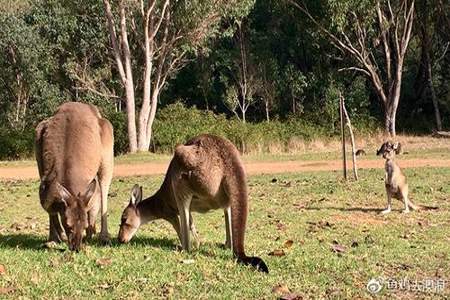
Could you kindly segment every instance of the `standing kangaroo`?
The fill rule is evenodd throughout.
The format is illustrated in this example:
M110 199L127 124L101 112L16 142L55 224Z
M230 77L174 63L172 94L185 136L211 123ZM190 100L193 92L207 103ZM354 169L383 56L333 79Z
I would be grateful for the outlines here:
M123 243L127 243L132 237L140 226L152 220L163 218L172 224L178 235L184 250L191 251L190 232L194 240L194 246L198 245L198 236L194 224L191 211L203 213L213 209L223 209L225 217L226 247L230 248L239 263L251 265L260 271L268 272L268 268L262 259L258 257L247 257L244 251L244 239L248 210L248 201L246 175L236 147L229 141L220 137L204 134L189 140L186 144L177 146L162 185L154 195L142 201L142 188L136 185L132 189L130 202L123 212L118 239Z
M382 155L385 160L386 158L385 167L385 186L387 195L387 199L388 205L386 209L381 212L384 214L391 212L391 199L395 198L399 200L403 200L405 208L402 212L407 213L410 211L410 208L414 210L423 209L433 209L435 208L416 205L408 198L408 185L405 176L395 161L395 154L398 154L400 150L399 143L393 143L388 141L383 144L377 152L377 155Z
M79 250L82 242L84 229L88 238L95 234L95 222L98 211L101 207L101 228L100 237L102 241L109 241L109 236L107 226L107 197L113 171L113 128L109 121L103 118L96 107L92 105L73 102L69 102L60 106L54 116L41 122L37 127L35 140L37 164L41 181L39 192L40 201L43 208L48 212L50 221L49 234L49 241L60 242L67 238L70 250Z

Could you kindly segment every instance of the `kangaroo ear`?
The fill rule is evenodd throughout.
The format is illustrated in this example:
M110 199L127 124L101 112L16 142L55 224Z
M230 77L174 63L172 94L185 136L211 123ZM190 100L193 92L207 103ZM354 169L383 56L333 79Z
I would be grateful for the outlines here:
M93 196L96 190L97 186L97 182L95 178L90 182L90 183L83 197L83 199L85 203L87 208L89 209L92 207L93 203Z
M393 148L396 154L401 154L402 150L402 147L400 142L396 142L395 144L394 142Z
M382 154L383 154L383 153L386 148L388 142L386 142L382 144L379 150L377 150L376 155L378 156Z
M64 203L65 206L68 206L67 200L71 197L72 197L71 193L62 185L58 182L55 183L56 190L59 196L59 200Z
M137 205L142 199L142 187L137 184L135 184L132 189L131 191L130 200L130 204L135 205Z

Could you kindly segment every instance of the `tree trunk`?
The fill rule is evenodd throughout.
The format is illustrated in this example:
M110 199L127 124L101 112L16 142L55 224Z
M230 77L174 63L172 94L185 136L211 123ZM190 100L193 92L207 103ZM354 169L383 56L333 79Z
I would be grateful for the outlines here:
M142 151L148 151L150 146L150 142L152 137L152 129L153 123L155 119L158 101L159 93L159 88L155 87L154 88L152 94L150 112L149 117L147 122L146 133L146 139L142 149L139 150Z
M126 96L127 118L127 125L129 144L129 149L130 153L135 153L137 150L136 124L135 111L135 101L133 85L131 82L127 82L125 86L126 92Z
M342 110L344 114L346 120L346 124L349 130L351 140L352 152L352 157L353 169L354 177L357 182L358 178L358 174L356 160L356 149L354 135L349 115L345 107L345 101L342 95L343 94L340 94L342 106Z
M438 131L442 130L442 124L438 101L437 100L432 80L432 62L431 58L432 44L430 31L428 23L427 14L421 18L421 40L422 52L421 59L420 70L424 70L422 80L426 81L425 86L428 88L433 105L436 124L436 127ZM423 89L419 92L419 96L424 96ZM426 6L428 4L426 0L423 4Z
M153 64L152 65L153 51L154 53L153 39L150 38L149 28L150 16L146 15L143 22L144 30L144 41L145 49L144 47L145 65L143 83L143 95L142 104L139 116L138 139L138 151L148 151L149 147L149 138L147 134L147 129L149 116L151 108L150 109L151 85L151 76Z
M394 138L396 137L396 117L397 107L394 107L393 103L389 103L385 110L385 132L389 137Z
M430 56L430 54L427 50L426 57L426 61L427 83L431 98L434 109L434 110L436 125L437 130L440 131L442 130L442 122L438 103L433 85L432 78L432 68Z
M267 100L265 100L265 105L266 117L266 121L269 122L270 122L269 107L269 101Z
M151 63L149 60L145 71L144 78L144 83L143 100L139 116L138 139L138 151L148 151L149 145L149 138L147 134L148 130L147 129L150 111L151 111L150 102L151 76Z
M292 112L295 116L296 112L295 98L293 94L294 93L291 93L292 103Z

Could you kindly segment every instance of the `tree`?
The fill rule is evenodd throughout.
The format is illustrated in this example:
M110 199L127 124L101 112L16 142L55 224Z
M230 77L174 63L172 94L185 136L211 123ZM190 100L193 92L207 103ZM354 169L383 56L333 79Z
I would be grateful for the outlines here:
M261 85L256 63L254 62L254 58L249 47L250 42L247 24L240 22L237 25L238 28L234 38L234 44L237 52L233 54L231 60L227 66L231 80L230 85L226 91L225 104L243 123L246 123L246 114L249 107L255 103L257 99L256 97L260 89ZM240 113L238 114L238 108Z
M439 41L439 33L436 27L442 26L445 28L447 24L440 19L448 19L443 10L441 1L431 0L420 0L418 3L418 25L419 29L418 36L421 52L418 74L416 78L415 87L418 98L431 98L431 102L433 106L437 131L442 131L442 119L439 106L440 106L434 84L434 70L436 65L444 58L450 44L449 40Z
M265 117L267 122L270 122L270 113L275 104L277 96L277 79L276 81L277 73L277 66L275 61L268 57L264 60L259 60L258 67L258 73L260 77L260 94L264 107Z
M304 90L307 86L306 78L299 69L295 69L292 65L288 65L285 69L283 74L283 78L285 89L289 95L291 102L291 111L294 115L297 114L301 114L303 111L303 105L297 100L301 100L303 95Z
M357 65L340 69L360 72L366 75L371 81L373 87L384 108L385 124L385 132L392 136L396 136L396 114L400 97L403 67L405 58L412 32L415 9L415 0L382 1L358 1L354 0L342 1L330 0L326 2L329 6L328 11L331 15L331 24L328 28L309 12L306 6L299 4L294 0L286 0L301 11L325 34L334 46L354 59ZM375 50L380 50L381 55Z
M108 0L103 0L113 54L118 72L125 91L125 95L127 111L129 144L131 152L148 150L152 133L152 127L155 117L160 94L170 77L174 75L189 62L190 55L196 54L204 48L209 40L219 35L229 33L224 28L220 28L225 18L238 18L247 14L254 1L222 0L186 1L168 0L130 1L120 0L113 8ZM142 95L138 118L138 123L136 128L136 106L135 91L140 91ZM140 78L137 82L133 81L136 77ZM130 40L135 43L130 45Z
M14 15L8 13L0 13L0 55L0 67L2 71L0 75L0 111L4 114L2 122L7 128L20 132L30 128L29 124L34 124L33 120L42 118L42 113L47 111L46 106L56 106L60 94L56 85L48 75L56 71L56 66L51 57L52 49L39 34L37 26L26 22L22 12Z

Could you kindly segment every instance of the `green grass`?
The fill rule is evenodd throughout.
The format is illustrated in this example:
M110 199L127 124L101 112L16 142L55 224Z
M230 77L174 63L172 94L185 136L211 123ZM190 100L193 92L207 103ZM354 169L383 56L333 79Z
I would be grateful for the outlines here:
M299 161L334 160L341 159L342 155L340 151L308 151L304 153L285 153L271 154L267 153L255 154L247 154L242 156L243 160L247 162L254 162ZM136 164L152 162L157 163L166 163L171 159L171 155L167 154L158 154L147 152L116 156L115 160L115 164ZM414 149L408 150L408 153L400 156L403 159L421 159L425 158L432 159L450 159L450 151L446 148L432 148L428 149ZM24 160L8 161L0 161L0 167L4 168L13 167L18 167L35 166L36 164L34 158ZM376 149L366 149L367 154L361 158L364 159L381 159L375 155ZM351 152L347 152L347 158L351 160Z
M116 239L121 211L127 203L129 190L135 182L143 184L145 197L155 191L162 181L162 176L125 178L116 178L111 185L109 228L114 239L111 246L102 246L95 240L87 244L85 250L77 254L59 250L47 250L40 247L47 237L48 219L37 198L38 181L0 182L0 262L7 270L0 277L0 297L19 298L164 298L215 299L219 298L270 299L279 296L271 290L278 284L284 284L293 292L300 294L306 299L312 298L347 299L372 297L366 290L367 280L377 277L401 279L405 277L419 280L440 277L450 280L450 240L448 233L450 214L450 169L421 168L404 170L409 179L412 198L418 203L440 206L438 211L416 212L406 215L400 213L401 205L399 201L394 202L395 210L387 216L377 214L386 205L382 170L361 170L359 182L342 182L339 172L322 172L276 175L276 182L272 182L274 176L254 176L249 178L251 208L246 237L246 250L248 254L261 256L270 267L270 274L266 275L235 263L230 252L221 247L225 234L222 213L217 211L203 215L193 214L203 243L199 249L190 254L179 251L176 234L167 222L157 221L143 226L129 245L118 245ZM376 297L410 299L415 296L421 298L444 298L450 296L449 282L443 294L414 294L401 291L394 293L385 290ZM345 246L345 253L336 253L330 249L334 243ZM284 249L286 256L269 256L270 251ZM98 266L96 261L101 258L111 259L110 265ZM284 248L287 240L293 240L292 247ZM190 264L182 263L188 259L195 260Z

